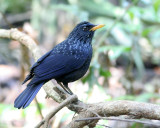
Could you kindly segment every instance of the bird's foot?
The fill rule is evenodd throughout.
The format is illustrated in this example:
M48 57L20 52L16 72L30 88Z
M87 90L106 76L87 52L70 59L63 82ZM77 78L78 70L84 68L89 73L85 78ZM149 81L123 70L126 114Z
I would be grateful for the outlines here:
M63 89L64 91L70 95L73 95L73 92L69 89L68 85L63 86L65 85L61 84L63 83L57 82Z
M51 98L50 97L48 94L44 97L47 99Z

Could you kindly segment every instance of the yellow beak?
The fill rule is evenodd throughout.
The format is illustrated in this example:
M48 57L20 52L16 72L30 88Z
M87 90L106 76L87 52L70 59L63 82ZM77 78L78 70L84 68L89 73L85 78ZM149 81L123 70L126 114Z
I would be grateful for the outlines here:
M89 31L94 31L105 26L104 24L99 24L101 25L97 25L90 29Z

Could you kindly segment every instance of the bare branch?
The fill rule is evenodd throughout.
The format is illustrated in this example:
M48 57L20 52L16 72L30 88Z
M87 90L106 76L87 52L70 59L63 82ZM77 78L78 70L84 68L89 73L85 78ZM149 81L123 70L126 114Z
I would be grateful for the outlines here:
M79 128L83 127L88 124L94 121L87 121L75 122L75 120L84 119L82 118L91 117L95 117L97 116L93 113L91 112L93 111L99 115L103 117L104 116L108 116L106 117L113 116L128 115L137 119L144 118L149 119L160 120L160 105L156 105L147 103L144 103L132 101L114 101L110 102L106 102L91 104L88 105L87 109L80 112L72 121L67 127L68 128L75 128L75 127Z
M35 128L38 128L44 124L44 128L47 128L49 123L49 120L60 110L64 107L73 102L73 101L77 101L78 99L79 98L75 95L72 95L69 97L61 103L60 104L60 105L48 114Z
M37 99L37 97L35 97L36 106L38 111L39 111L41 118L42 120L44 118L42 112L40 105Z
M117 121L130 122L140 123L150 125L159 127L158 126L160 127L160 123L158 124L153 123L150 121L144 121L132 119L125 119L114 117L89 117L87 118L86 118L75 120L77 122L83 121L94 120L108 120Z
M40 58L42 54L35 42L32 38L25 34L21 32L16 29L4 30L6 29L0 29L0 38L7 38L18 41L27 47L32 53L35 60L35 61L39 58ZM53 89L54 86L52 82L47 82L43 87L48 96L55 100L55 101L59 102L59 103L63 101L63 99L61 99L60 95L55 91Z
M2 27L9 25L9 27L14 26L12 24L25 21L28 20L30 20L31 15L31 11L27 11L29 12L26 12L18 14L14 14L8 15L4 17L4 14L2 12L0 13L3 17L3 19L0 19L0 24L1 22L0 26L4 26Z

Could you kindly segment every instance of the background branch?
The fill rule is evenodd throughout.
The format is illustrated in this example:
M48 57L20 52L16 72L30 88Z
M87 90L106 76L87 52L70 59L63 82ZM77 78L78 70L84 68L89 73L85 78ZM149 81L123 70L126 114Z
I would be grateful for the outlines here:
M75 95L73 95L69 97L65 100L56 108L47 115L35 128L38 128L44 124L44 128L47 128L49 123L49 121L57 112L70 103L72 103L72 102L77 100L79 98Z
M37 97L34 98L36 99L34 99L36 103L36 104L37 109L39 112L42 120L44 118L42 112L40 105L37 99Z
M32 54L34 59L35 59L35 61L39 58L40 58L42 54L35 42L34 40L27 35L21 32L16 29L4 30L6 29L0 29L0 37L3 38L8 38L13 40L17 40L18 41L24 45L29 49ZM58 102L62 102L63 100L57 92L53 90L54 85L53 84L52 82L47 82L43 87L48 96L52 98L53 99Z
M31 15L31 11L27 11L29 12L26 12L18 14L6 15L8 16L4 15L1 11L0 14L2 15L3 19L0 19L0 22L2 27L6 27L8 25L10 27L14 26L12 24L18 23L19 22L26 21L30 20Z

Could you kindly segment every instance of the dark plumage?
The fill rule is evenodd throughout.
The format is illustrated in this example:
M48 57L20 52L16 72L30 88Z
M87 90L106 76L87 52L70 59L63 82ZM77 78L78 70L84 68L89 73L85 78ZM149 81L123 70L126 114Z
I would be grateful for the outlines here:
M89 67L92 56L92 47L91 43L94 33L95 30L104 26L105 25L94 25L88 22L82 22L77 25L69 35L67 39L62 42L54 47L53 49L41 57L31 68L30 73L26 78L23 83L23 84L29 80L31 79L31 80L28 84L26 89L17 97L14 103L14 107L19 108L25 108L29 105L43 85L45 83L52 79L54 79L59 83L63 83L63 84L68 90L68 83L71 82L75 81L79 79L84 76L84 75L87 71ZM69 89L68 91L71 93Z

